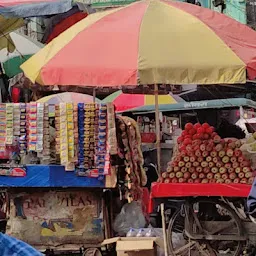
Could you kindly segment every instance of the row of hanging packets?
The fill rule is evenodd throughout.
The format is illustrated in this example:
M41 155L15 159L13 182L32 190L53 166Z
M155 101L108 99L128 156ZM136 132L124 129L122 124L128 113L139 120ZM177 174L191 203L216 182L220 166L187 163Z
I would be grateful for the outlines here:
M78 129L78 106L77 104L73 104L73 115L74 131L74 143L75 149L74 147L75 151L74 162L77 163L78 161L78 136L79 138Z
M67 114L66 103L60 103L60 156L61 164L65 166L67 166L69 161L68 152L68 138L67 119Z
M24 155L26 152L27 145L26 138L26 105L25 103L21 103L19 104L20 110L20 119L19 117L20 123L20 127L19 144L19 149L20 155Z
M117 144L116 131L115 118L115 114L114 105L111 103L107 103L107 134L106 151L105 160L104 175L109 175L111 171L110 168L110 155L114 155L117 154Z
M44 129L44 104L42 103L38 103L37 106L37 139L36 150L37 152L41 152L43 151L43 147Z
M6 106L6 139L5 144L11 146L13 144L14 140L14 134L13 125L14 127L13 120L13 107L14 107L12 103L7 103Z
M0 152L5 152L6 150L6 143L5 145L6 137L6 104L0 104Z
M84 162L84 166L86 169L90 169L95 167L95 141L94 135L95 129L95 114L96 106L93 102L93 104L85 104L85 122L84 120L85 126L84 124L85 129L84 144L84 155L85 159Z
M73 109L73 104L71 103L66 103L67 124L67 128L68 144L68 163L66 166L66 171L73 171L75 167L74 164L75 151L74 142L74 128Z
M78 168L84 168L84 132L85 129L84 124L85 117L84 112L84 103L78 103Z
M97 167L99 171L99 179L103 178L104 176L105 161L106 151L107 130L107 105L105 104L100 104L99 107L99 112L98 117L99 121L98 128L98 144L97 148L96 161Z
M28 124L29 122L28 129L28 151L36 151L37 145L37 103L34 102L34 103L27 104L28 116Z
M56 131L55 133L56 137L55 141L56 143L55 147L56 151L56 157L57 159L60 154L60 109L59 105L55 105L55 131Z
M41 163L44 164L49 164L50 162L50 138L49 121L49 108L48 104L44 104L43 124L43 151L39 152L37 156L41 159Z
M14 123L13 130L13 135L17 137L21 136L20 135L20 115L21 117L20 105L19 103L15 103L14 105L13 103L13 125Z

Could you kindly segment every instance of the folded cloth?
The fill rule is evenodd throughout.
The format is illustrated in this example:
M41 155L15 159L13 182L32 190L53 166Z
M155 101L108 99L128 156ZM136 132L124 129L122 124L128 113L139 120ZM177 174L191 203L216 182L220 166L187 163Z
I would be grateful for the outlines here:
M44 255L29 245L22 241L4 234L2 233L0 233L0 255L3 256L42 256Z

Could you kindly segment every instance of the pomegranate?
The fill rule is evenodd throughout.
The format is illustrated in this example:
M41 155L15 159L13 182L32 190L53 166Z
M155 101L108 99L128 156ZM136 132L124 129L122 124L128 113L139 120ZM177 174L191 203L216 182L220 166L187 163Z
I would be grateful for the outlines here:
M213 173L208 173L207 175L207 179L211 180L211 178L212 180L214 176Z
M235 152L231 149L227 149L227 152L226 153L228 157L232 157L234 153Z
M240 181L241 184L247 184L248 180L246 178L242 178Z
M185 131L187 131L187 132L191 130L192 129L194 129L194 127L192 123L187 123L185 126Z
M201 124L200 123L196 123L195 125L194 123L194 127L196 130L201 127Z
M232 166L235 170L238 166L239 168L239 163L238 162L234 162L233 164L232 162Z
M178 164L179 167L181 167L185 166L185 162L184 161L180 161Z
M227 173L224 173L224 175L223 173L221 177L223 177L221 178L225 180L228 179L229 175Z
M170 181L173 183L178 183L178 179L176 178L174 178Z
M218 168L217 167L213 167L211 170L212 173L214 174L218 173Z
M200 173L199 176L200 179L204 179L205 178L205 174L204 173Z
M188 171L188 170L185 166L181 168L181 172L184 173Z
M215 157L217 156L217 151L211 151L210 154L210 156L214 158Z
M226 168L225 167L221 167L219 170L220 174L223 174L227 172Z
M196 173L192 173L191 178L195 180L196 179L198 178L198 174Z
M197 162L193 162L193 166L195 167L199 166L199 163Z
M237 157L241 156L242 155L242 151L239 149L235 149L234 151L234 155Z
M232 181L230 179L226 179L225 182L226 184L230 184Z
M204 167L208 167L208 162L204 161L201 163L202 168L203 167L204 169Z
M229 157L227 156L225 156L222 158L222 162L225 164L229 162Z
M212 157L211 156L207 156L206 159L207 162L211 162L212 161Z
M192 164L191 162L187 162L185 165L186 168L191 168Z
M167 172L163 172L161 176L163 177L161 178L165 178L164 179L168 177L169 176Z
M215 135L213 139L215 141L213 142L217 144L221 142L221 137L219 135Z
M209 168L211 168L215 166L215 163L213 162L209 162Z
M189 162L190 160L191 159L187 156L186 156L182 159L186 162Z
M203 169L201 166L197 166L199 167L196 167L196 171L199 173L200 173L204 170Z
M181 170L180 169L178 166L175 166L173 170L175 171L173 172L177 172Z
M221 174L220 173L216 173L214 176L215 179L217 180L221 178Z
M241 172L242 170L242 168L241 167L237 167L236 169L235 167L235 171L237 174Z
M171 182L170 178L166 178L164 181L164 183L170 183Z
M237 178L237 177L236 173L230 173L229 176L230 179L233 180Z
M234 156L230 158L230 160L232 163L237 162L237 158Z
M176 174L176 178L182 178L183 177L183 173L181 172L177 172Z
M185 172L183 177L186 179L189 179L191 176L192 175L188 172Z
M178 181L178 183L185 183L187 181L183 178L179 178Z
M173 172L169 174L169 178L173 179L174 178L176 177L176 174Z

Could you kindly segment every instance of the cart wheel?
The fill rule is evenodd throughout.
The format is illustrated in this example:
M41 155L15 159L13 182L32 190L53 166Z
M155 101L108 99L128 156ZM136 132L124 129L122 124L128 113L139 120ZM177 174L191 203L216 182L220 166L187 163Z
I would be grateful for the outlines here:
M167 236L168 242L169 253L174 256L239 256L243 246L243 242L237 241L195 240L189 239L185 234L185 219L186 213L184 204L173 216L170 221L168 227L168 232ZM227 204L217 200L213 201L200 199L189 204L190 209L189 213L195 212L196 219L190 223L193 228L193 233L217 235L230 235L243 236L243 231L241 221L233 209Z

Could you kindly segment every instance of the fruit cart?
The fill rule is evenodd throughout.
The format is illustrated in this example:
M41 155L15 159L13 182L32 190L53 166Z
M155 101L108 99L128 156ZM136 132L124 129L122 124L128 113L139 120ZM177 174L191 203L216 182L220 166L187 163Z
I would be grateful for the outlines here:
M218 256L222 255L239 256L242 250L250 250L250 245L254 245L256 240L255 224L250 219L245 208L245 202L254 179L253 174L255 167L254 154L250 154L249 151L253 137L246 140L241 140L233 138L223 139L215 132L213 127L206 123L202 124L198 124L187 123L184 130L181 135L177 140L177 149L174 154L166 169L156 183L152 185L150 207L151 217L157 219L158 206L163 202L166 207L166 214L168 225L168 233L167 231L168 244L171 255L177 256L184 255L201 255Z
M251 186L246 184L176 184L154 183L152 187L150 204L151 220L158 220L158 207L161 203L165 204L165 211L168 223L167 238L170 255L177 256L186 255L219 256L223 255L236 256L241 255L241 253L247 251L245 255L254 255L249 253L251 245L255 245L256 237L255 224L251 222L244 208L246 197L248 196Z

